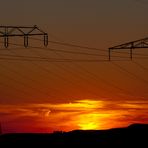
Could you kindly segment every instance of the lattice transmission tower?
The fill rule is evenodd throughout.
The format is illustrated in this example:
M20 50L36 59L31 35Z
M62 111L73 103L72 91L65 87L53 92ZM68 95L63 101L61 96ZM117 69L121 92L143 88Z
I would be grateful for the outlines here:
M32 36L41 36L43 37L44 45L45 46L49 45L48 44L48 34L42 30L36 25L32 26L0 26L0 37L4 39L4 47L6 47L6 49L9 45L9 38L12 37L24 37L24 47L28 47L29 41L29 37Z
M130 53L130 57L132 61L133 55L133 49L148 48L148 37L146 38L145 38L133 41L122 44L112 47L109 48L109 60L111 60L111 51L115 50L128 49L130 51L129 55Z

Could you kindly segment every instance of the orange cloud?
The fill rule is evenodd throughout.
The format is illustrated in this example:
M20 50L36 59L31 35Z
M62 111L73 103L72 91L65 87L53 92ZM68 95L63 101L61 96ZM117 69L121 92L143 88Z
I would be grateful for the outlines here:
M144 123L148 123L147 115L148 111L148 101L113 101L115 102L108 101L104 101L82 100L68 103L52 104L48 103L44 104L35 104L13 105L0 105L0 120L4 129L2 129L6 132L51 132L57 130L68 131L76 129L107 129L109 128L125 126L129 124L137 122Z

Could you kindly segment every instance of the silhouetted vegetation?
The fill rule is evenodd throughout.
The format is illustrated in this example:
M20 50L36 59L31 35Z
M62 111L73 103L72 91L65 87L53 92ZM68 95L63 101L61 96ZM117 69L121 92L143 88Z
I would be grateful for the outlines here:
M87 130L85 131L81 130L77 130L69 132L57 132L50 134L35 134L31 133L23 134L25 133L19 134L5 134L0 136L0 147L4 147L9 146L13 147L20 146L18 147L31 146L35 147L40 146L44 147L59 146L66 146L70 147L79 146L84 146L86 147L91 146L95 146L106 147L104 146L111 147L127 147L131 146L132 147L135 145L141 148L142 147L148 147L148 124L133 124L128 127L124 128L118 128L107 130Z

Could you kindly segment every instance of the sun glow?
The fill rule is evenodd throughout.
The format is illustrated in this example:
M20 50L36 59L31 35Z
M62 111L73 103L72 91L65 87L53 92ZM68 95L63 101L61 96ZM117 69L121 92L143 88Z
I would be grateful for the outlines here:
M112 115L108 114L102 113L98 113L98 112L92 110L92 111L87 112L82 114L81 116L81 114L76 118L77 124L79 128L79 129L84 130L96 130L101 129L103 128L103 124L106 118L107 118Z
M103 120L102 119L104 116L104 114L99 114L99 113L95 111L100 108L103 108L104 105L102 101L98 101L86 100L80 100L78 104L76 103L73 104L73 107L75 107L75 110L79 105L80 103L81 105L81 110L78 115L74 118L75 122L75 123L78 127L79 129L84 130L96 130L101 128L99 127L101 127L99 122Z
M78 119L77 118L79 128L82 130L94 130L99 129L98 119L97 115L93 114L83 114L85 115L80 115Z
M91 122L87 123L81 123L80 125L80 129L83 130L94 130L98 129L98 126L95 124L97 123Z
M135 101L112 102L99 100L100 101L92 100L77 100L70 103L60 103L54 104L50 103L40 104L34 104L12 105L6 105L0 104L0 120L3 124L6 120L8 124L6 129L14 129L19 132L42 132L65 131L69 131L77 129L84 130L94 130L107 129L115 127L119 127L126 126L132 123L148 123L147 119L147 115L148 101L141 102ZM12 132L7 130L6 132Z

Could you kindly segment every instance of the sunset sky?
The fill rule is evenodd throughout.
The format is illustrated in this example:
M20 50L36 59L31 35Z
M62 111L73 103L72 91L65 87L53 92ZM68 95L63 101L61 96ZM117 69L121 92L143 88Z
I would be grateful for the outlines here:
M147 17L148 9L148 0L67 0L15 0L11 1L5 0L0 0L0 11L1 25L24 26L30 26L37 25L43 30L48 33L50 41L66 42L71 44L97 48L97 50L60 45L51 43L45 48L42 41L31 38L29 40L29 45L42 48L24 48L22 39L18 38L9 39L11 43L22 45L22 47L14 45L10 45L8 49L4 49L2 37L0 40L0 71L0 122L4 133L15 132L42 132L65 131L69 131L77 129L106 129L126 126L133 123L148 123L148 49L134 49L132 62L129 57L129 50L120 50L120 53L112 52L112 61L108 62L108 48L116 45L143 38L148 37L148 21ZM8 60L3 58L8 58L4 54L15 56L27 56L44 58L65 59L71 59L71 62L42 61L32 60L28 61L20 60ZM36 39L43 39L37 36ZM58 51L63 49L65 52ZM57 50L50 50L50 48Z

